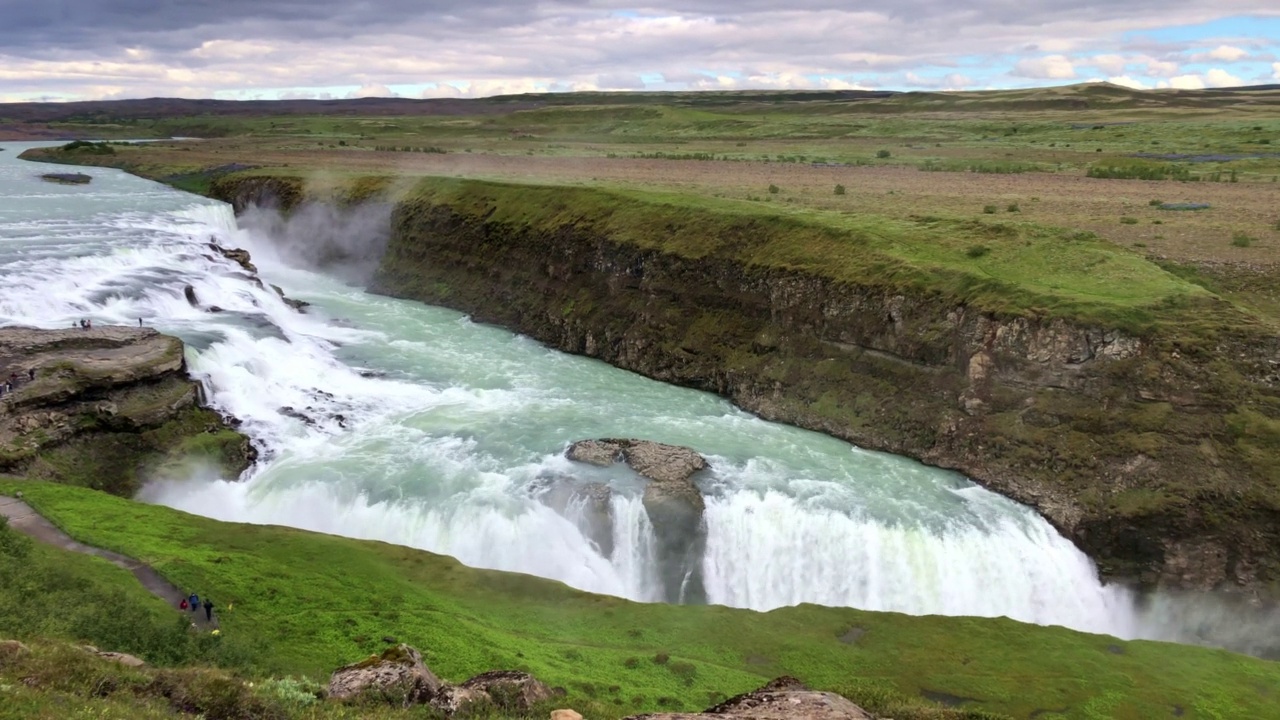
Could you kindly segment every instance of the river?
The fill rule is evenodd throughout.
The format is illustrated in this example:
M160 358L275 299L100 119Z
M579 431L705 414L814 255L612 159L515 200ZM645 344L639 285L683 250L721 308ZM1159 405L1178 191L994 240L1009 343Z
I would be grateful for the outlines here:
M763 610L804 602L921 614L999 616L1113 635L1205 643L1257 652L1280 627L1274 614L1240 615L1208 596L1138 596L1122 586L1101 584L1091 561L1032 510L979 487L962 476L752 416L713 395L662 384L585 358L563 354L501 329L473 323L459 312L373 295L334 278L288 266L265 234L241 229L228 206L112 170L91 169L92 184L66 187L38 179L49 167L15 159L27 145L9 142L0 153L0 323L64 328L85 317L97 324L146 324L186 340L190 371L204 383L213 406L238 417L262 451L262 461L243 479L201 476L161 479L145 487L140 499L223 520L286 525L352 537L382 540L452 555L468 565L536 574L586 590L646 601L662 599L651 528L638 498L642 483L627 470L582 468L562 458L569 442L590 437L633 437L691 446L706 456L713 468L703 480L709 541L702 567L709 602ZM574 512L559 514L537 498L548 477L570 474L612 485L613 552L607 556L589 540ZM313 304L299 314L204 245L211 239L250 251L264 279ZM190 306L182 293L185 285L226 312L214 314ZM281 408L293 408L314 419L306 423Z

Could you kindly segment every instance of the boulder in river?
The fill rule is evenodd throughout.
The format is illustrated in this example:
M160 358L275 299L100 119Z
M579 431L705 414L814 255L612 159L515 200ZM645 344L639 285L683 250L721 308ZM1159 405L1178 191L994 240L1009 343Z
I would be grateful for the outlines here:
M373 691L403 699L404 706L429 702L445 685L426 665L419 651L405 644L400 644L365 660L335 670L331 676L328 688L328 696L333 699L342 700L349 699L368 691Z
M210 242L207 246L229 260L235 262L252 275L256 277L258 272L256 266L252 263L250 254L247 250L236 248L226 248L214 242Z
M601 439L580 441L571 445L566 453L568 459L606 467L621 460L649 481L644 490L643 503L657 539L657 559L666 601L678 603L700 603L706 600L701 571L706 541L705 502L692 477L708 467L706 460L690 448L634 439Z
M43 180L61 184L68 184L77 185L88 184L92 181L92 176L81 173L47 173L40 176Z
M734 697L701 713L661 713L632 716L624 720L871 720L875 717L842 696L833 693L812 691L794 678L779 677L757 690Z
M184 286L183 290L184 296L188 303L193 307L199 307L199 299L193 286L188 284Z

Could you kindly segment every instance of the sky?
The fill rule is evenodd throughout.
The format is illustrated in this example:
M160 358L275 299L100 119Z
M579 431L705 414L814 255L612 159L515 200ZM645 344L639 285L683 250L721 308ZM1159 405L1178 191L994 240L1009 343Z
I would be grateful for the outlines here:
M945 90L1031 87L1104 80L1136 88L1195 88L1280 83L1280 3L1275 0L682 0L654 0L641 4L618 0L45 0L0 0L0 102L175 97L235 99L343 98L372 96L479 97L510 93L588 90L844 89Z

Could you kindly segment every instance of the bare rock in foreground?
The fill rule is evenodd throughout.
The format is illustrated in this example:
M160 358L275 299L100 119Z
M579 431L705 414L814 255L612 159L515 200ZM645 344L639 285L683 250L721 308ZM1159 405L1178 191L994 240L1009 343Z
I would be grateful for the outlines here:
M377 656L340 668L332 674L328 688L328 697L340 700L349 699L367 691L376 691L395 697L402 697L404 706L428 702L437 695L444 685L425 664L419 651L405 644L399 644Z
M874 720L873 716L840 695L810 690L794 678L782 677L772 681L758 690L734 697L701 713L662 713L633 716L625 720L696 720L700 718L707 720Z

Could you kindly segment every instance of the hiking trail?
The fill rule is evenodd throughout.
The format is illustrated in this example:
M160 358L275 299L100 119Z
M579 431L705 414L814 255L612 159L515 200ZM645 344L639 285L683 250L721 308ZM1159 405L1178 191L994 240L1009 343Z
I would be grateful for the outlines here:
M148 592L163 600L176 612L180 612L179 603L188 595L165 579L149 565L138 560L107 550L87 545L72 538L49 521L22 500L8 496L0 495L0 515L8 518L10 527L40 542L65 550L96 556L132 573ZM215 629L219 625L216 614L212 621L205 620L203 609L198 612L186 611L193 623L201 629Z

